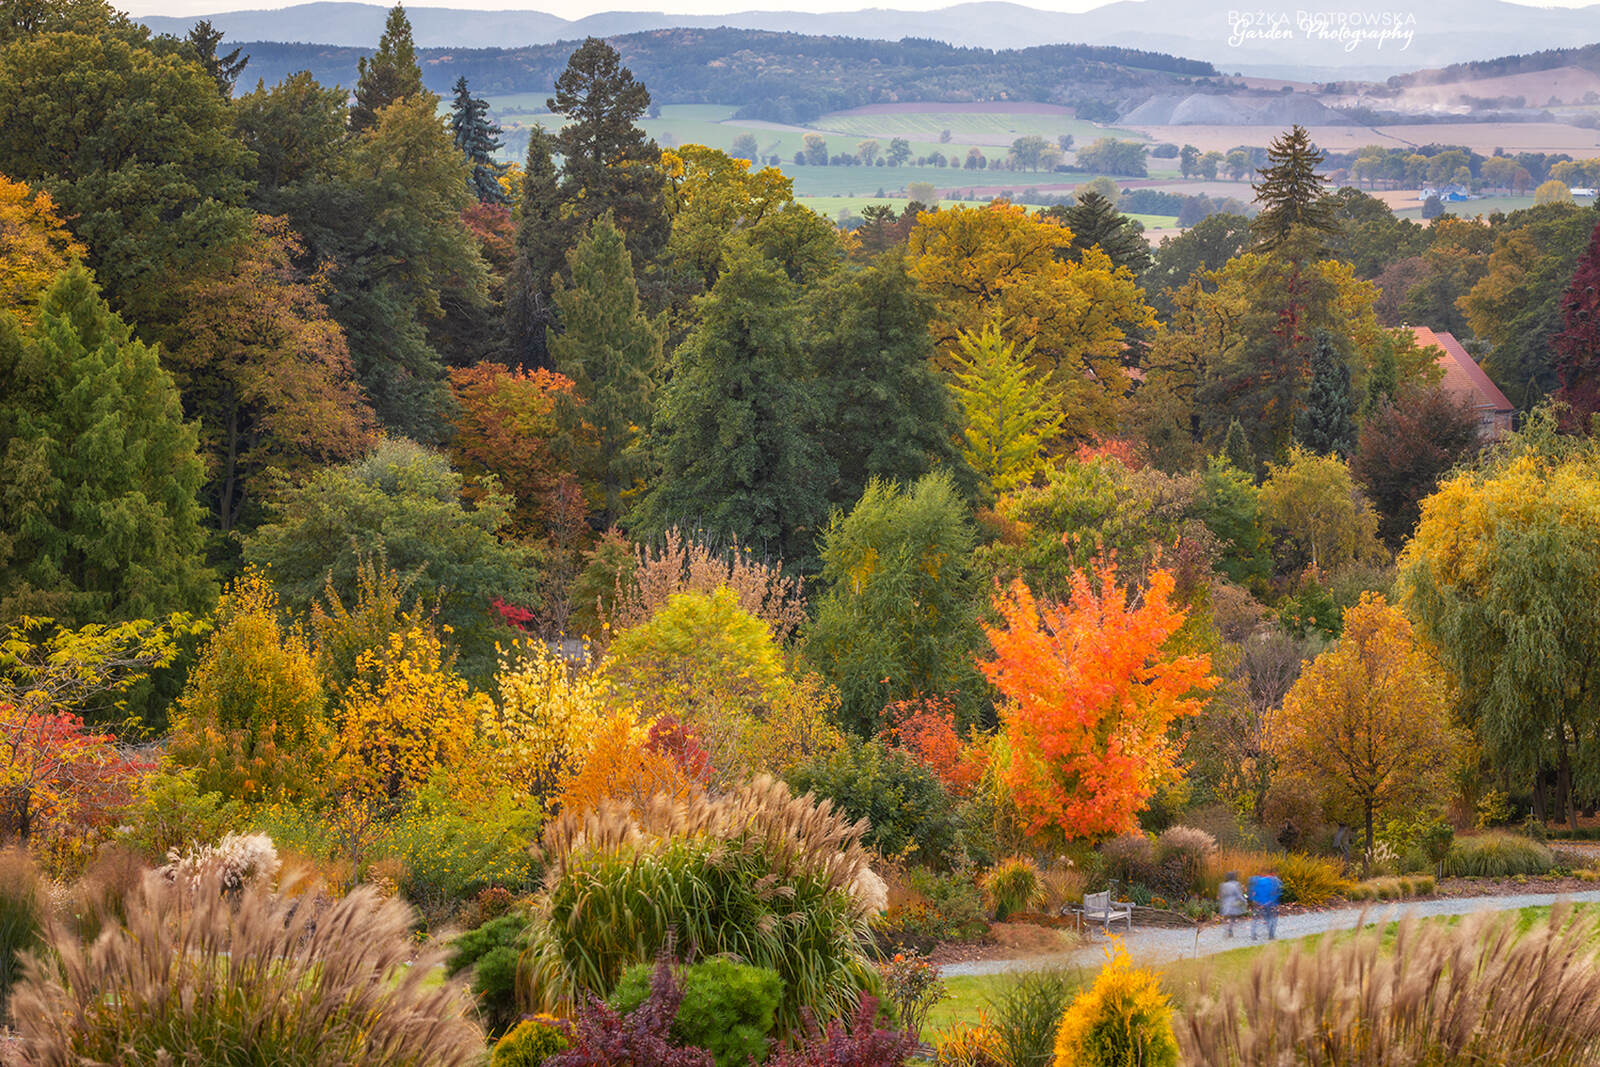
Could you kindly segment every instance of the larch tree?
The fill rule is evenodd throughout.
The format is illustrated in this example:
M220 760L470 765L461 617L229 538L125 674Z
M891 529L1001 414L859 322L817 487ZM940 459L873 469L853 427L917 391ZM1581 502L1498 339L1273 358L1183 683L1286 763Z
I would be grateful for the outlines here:
M176 611L203 611L216 591L204 562L203 512L197 499L205 474L193 425L183 421L179 394L154 348L137 341L100 296L87 269L75 266L59 276L44 296L36 322L24 335L10 315L0 314L0 379L8 384L0 403L0 504L7 517L0 543L0 617L49 616L62 623L154 617Z
M1367 850L1373 847L1375 817L1423 808L1445 792L1465 748L1466 739L1452 721L1453 687L1449 674L1433 652L1418 640L1408 619L1380 596L1369 592L1344 612L1342 634L1337 644L1308 663L1278 709L1269 714L1265 733L1280 774L1302 779L1347 817L1358 817L1365 829Z
M381 110L407 98L425 95L432 97L423 87L420 67L417 62L410 23L402 4L397 3L390 11L376 52L370 57L358 58L358 77L348 121L352 131L360 132L376 127Z
M466 156L472 167L468 182L469 189L479 203L506 204L510 199L499 180L506 168L494 160L493 154L501 148L500 127L488 119L488 103L483 99L472 96L465 75L456 81L451 108L450 127L456 147Z
M963 458L982 483L984 495L990 500L1032 481L1048 467L1046 447L1060 432L1062 417L1051 403L1042 382L1029 365L1027 345L1019 353L991 323L980 334L961 336L950 388L961 414L960 447Z
M1184 621L1184 612L1171 603L1174 580L1168 571L1156 569L1136 606L1131 606L1129 592L1117 584L1114 566L1105 566L1097 583L1081 572L1072 577L1070 598L1065 604L1040 603L1020 580L995 598L1000 624L986 629L994 656L978 664L1002 696L1001 719L1008 755L1000 772L1032 834L1050 831L1068 839L1129 832L1136 826L1136 817L1160 787L1179 779L1178 755L1170 726L1201 709L1200 695L1215 685L1208 656L1176 654L1165 647Z
M648 427L662 368L663 329L660 322L651 318L640 304L632 261L621 233L607 214L598 218L568 257L571 285L558 284L553 296L564 328L550 343L557 371L572 380L573 390L557 397L557 416L563 432L562 447L583 478L596 488L597 504L604 525L609 526L622 515L625 494L633 489L648 461L639 445Z

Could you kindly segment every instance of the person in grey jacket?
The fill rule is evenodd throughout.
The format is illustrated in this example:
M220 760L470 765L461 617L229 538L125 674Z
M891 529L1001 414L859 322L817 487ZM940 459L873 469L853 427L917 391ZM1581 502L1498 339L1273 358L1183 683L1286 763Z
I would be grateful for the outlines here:
M1226 923L1226 938L1234 937L1234 925L1236 920L1246 912L1246 899L1243 887L1239 881L1237 872L1230 871L1219 888L1219 910Z

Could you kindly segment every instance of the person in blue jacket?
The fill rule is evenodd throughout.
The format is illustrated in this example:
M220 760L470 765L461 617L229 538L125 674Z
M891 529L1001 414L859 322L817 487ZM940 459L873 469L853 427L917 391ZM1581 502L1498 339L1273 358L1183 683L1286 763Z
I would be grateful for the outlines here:
M1269 872L1252 877L1249 884L1250 898L1254 907L1251 914L1251 941L1257 940L1258 923L1264 922L1268 939L1275 939L1278 907L1282 891L1281 881L1276 875Z

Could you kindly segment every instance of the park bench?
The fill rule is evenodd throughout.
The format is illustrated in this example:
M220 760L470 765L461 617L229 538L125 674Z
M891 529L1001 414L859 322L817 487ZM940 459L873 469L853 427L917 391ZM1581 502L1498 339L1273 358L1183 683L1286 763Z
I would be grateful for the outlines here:
M1085 924L1098 923L1109 933L1111 924L1119 920L1124 921L1126 930L1131 932L1131 922L1133 911L1133 904L1129 901L1112 901L1110 892L1092 893L1083 896L1082 917Z

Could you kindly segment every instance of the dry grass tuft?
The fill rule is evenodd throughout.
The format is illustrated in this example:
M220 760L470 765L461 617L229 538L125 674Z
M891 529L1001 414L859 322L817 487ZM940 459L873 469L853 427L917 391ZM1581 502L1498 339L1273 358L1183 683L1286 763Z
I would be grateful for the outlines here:
M288 877L281 893L256 885L225 895L214 878L194 888L152 876L121 903L125 921L109 921L92 945L85 945L63 927L52 931L50 955L30 958L12 1000L16 1025L35 1067L74 1067L82 1063L197 1064L226 1067L279 1063L308 1067L466 1067L483 1060L483 1034L469 1017L470 1007L454 983L431 984L434 957L412 958L409 907L362 889L319 907L313 887Z
M1473 915L1456 924L1402 921L1391 948L1379 929L1259 959L1246 978L1195 1004L1175 1025L1188 1062L1218 1067L1398 1067L1495 1064L1504 1067L1573 1067L1595 1063L1600 1050L1600 931L1595 918L1557 907L1547 920L1522 933L1515 915Z

